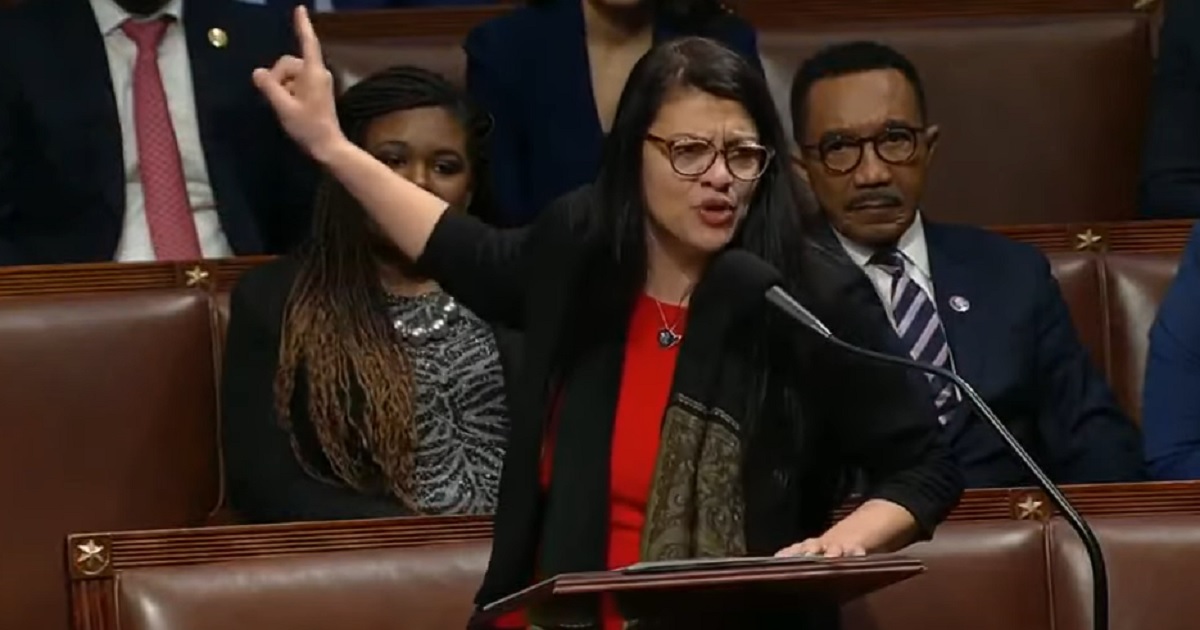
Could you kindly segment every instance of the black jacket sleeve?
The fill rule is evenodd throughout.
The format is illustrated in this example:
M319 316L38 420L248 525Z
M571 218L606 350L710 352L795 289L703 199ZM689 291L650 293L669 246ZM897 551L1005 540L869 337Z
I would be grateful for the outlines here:
M533 260L550 259L543 252L570 246L579 234L588 230L589 223L595 216L595 197L590 185L585 185L551 203L532 225L520 228L499 229L488 225L478 219L461 213L446 212L435 226L418 264L428 276L440 283L446 291L486 321L523 331L527 288L530 278L537 274Z
M966 484L957 461L940 435L940 427L925 377L900 367L884 364L841 350L813 335L819 369L815 377L823 417L845 463L864 471L868 485L864 499L883 499L902 506L912 514L926 538L957 504ZM874 351L895 354L896 348L889 342L891 329L868 278L855 268L831 261L815 269L828 289L815 299L814 310L840 339Z
M289 433L278 425L274 409L273 384L278 363L283 309L295 275L294 262L282 259L248 272L232 292L222 379L222 442L227 488L231 504L242 517L252 522L276 522L374 518L410 515L399 501L388 497L363 495L348 487L332 485L309 475L297 460ZM308 421L302 414L292 420L298 425ZM296 411L302 413L305 405L295 405Z

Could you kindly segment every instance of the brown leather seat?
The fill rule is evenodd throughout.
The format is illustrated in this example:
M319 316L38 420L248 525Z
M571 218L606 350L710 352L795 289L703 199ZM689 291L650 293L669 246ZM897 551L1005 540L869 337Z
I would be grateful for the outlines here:
M1109 347L1111 352L1110 378L1119 402L1124 409L1130 410L1140 422L1142 389L1148 350L1148 334L1161 302L1178 269L1179 254L1156 253L1152 254L1108 254L1105 258L1106 281L1104 291L1108 304L1108 317Z
M801 30L773 30L770 25L760 25L759 49L775 99L786 121L792 76L800 63L822 46L841 41L869 38L893 45L912 58L923 76L931 110L931 121L941 124L942 139L925 202L926 211L938 219L985 225L1123 219L1134 217L1137 168L1151 67L1150 28L1145 13L945 20L827 25ZM461 83L465 65L458 35L422 38L326 41L325 50L334 65L357 78L397 63L423 65Z
M487 541L408 548L349 551L191 566L156 568L125 572L119 581L117 602L121 630L329 630L335 628L362 630L440 630L465 628L471 613L474 594L486 565L491 543Z
M941 125L942 137L924 201L925 210L937 219L987 225L1123 219L1134 217L1137 168L1151 66L1147 16L1131 13L1121 15L950 20L823 27L806 32L764 30L760 35L759 48L778 102L785 106L792 76L801 62L823 46L840 41L869 39L891 44L911 58L923 77L930 109L930 121Z
M82 529L118 529L200 525L219 502L213 340L207 295L183 289L79 296L6 299L0 305L0 416L0 507L0 552L8 578L0 594L0 625L6 628L64 628L68 618L64 568L60 559L66 534Z
M471 601L486 566L490 546L487 540L412 548L313 553L289 557L265 558L197 565L137 568L121 571L115 583L121 630L270 630L274 628L325 630L331 628L429 630L464 627L471 610ZM924 575L889 588L847 607L845 630L906 630L910 628L1049 629L1049 596L1043 523L1031 521L1001 521L985 523L950 523L943 526L935 540L915 546L907 553L925 560L930 570Z
M1048 255L1052 271L1058 281L1063 296L1069 307L1073 323L1081 341L1088 350L1093 360L1111 382L1109 349L1107 343L1107 314L1105 309L1104 296L1101 292L1103 267L1101 258L1091 252L1067 252Z
M1136 421L1140 423L1142 382L1147 350L1147 335L1161 301L1178 267L1178 253L1108 253L1079 252L1050 255L1053 272L1058 279L1081 339L1112 385L1119 404Z
M483 540L412 548L306 553L299 555L182 566L134 568L121 571L115 582L119 627L105 621L93 628L131 630L246 630L347 628L425 630L463 627L471 609L471 600L485 567L489 544ZM1088 630L1090 609L1090 573L1077 538L1061 521L950 522L942 526L934 540L906 549L905 554L925 560L927 573L887 588L844 607L845 630L932 630L970 628L974 630ZM1200 515L1163 515L1152 517L1104 517L1091 519L1108 559L1113 630L1183 630L1193 628L1199 611L1188 576L1200 565Z
M1089 520L1105 552L1110 592L1110 630L1193 630L1200 616L1200 602L1197 598L1194 577L1200 566L1200 515L1164 515L1153 517L1114 517ZM1054 629L1062 630L1091 630L1091 576L1081 542L1063 521L1051 522L1047 543L1053 588Z
M915 545L903 553L924 560L928 568L926 573L853 602L844 608L844 630L970 629L975 630L1049 630L1049 591L1046 573L1046 559L1042 524L1034 521L949 523L942 526L932 541Z

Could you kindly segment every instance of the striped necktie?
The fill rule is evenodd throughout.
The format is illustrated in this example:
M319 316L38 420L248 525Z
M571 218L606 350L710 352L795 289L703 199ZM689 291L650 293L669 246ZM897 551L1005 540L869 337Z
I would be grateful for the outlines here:
M904 257L895 250L884 250L875 254L867 263L885 271L892 278L889 308L892 314L893 326L904 347L914 361L952 370L949 345L934 303L927 292L907 273ZM934 401L940 423L945 424L959 397L957 390L950 381L933 375L927 375L934 394Z

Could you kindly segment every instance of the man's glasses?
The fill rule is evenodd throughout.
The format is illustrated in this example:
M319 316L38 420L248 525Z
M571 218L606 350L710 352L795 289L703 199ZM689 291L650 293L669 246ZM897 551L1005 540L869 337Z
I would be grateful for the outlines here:
M719 155L723 157L727 170L736 179L744 181L754 181L762 176L774 154L773 149L751 142L738 142L719 148L712 142L706 139L689 137L668 140L652 134L647 134L647 139L663 147L673 170L681 176L694 177L702 175L712 167Z
M834 173L843 174L851 172L859 166L863 158L864 145L870 143L879 159L892 165L904 165L913 160L919 147L920 139L926 130L903 126L891 126L872 136L863 138L834 137L815 144L801 145L803 150L817 153L825 167Z

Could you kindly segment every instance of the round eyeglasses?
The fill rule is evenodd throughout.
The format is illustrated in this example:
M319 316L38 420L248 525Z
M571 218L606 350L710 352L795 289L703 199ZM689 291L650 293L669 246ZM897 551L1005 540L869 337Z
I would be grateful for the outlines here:
M888 164L903 165L913 160L919 147L920 138L927 130L903 126L891 126L870 137L860 138L837 136L825 139L816 144L802 145L802 149L817 153L825 167L834 173L843 174L853 171L860 165L863 158L864 145L870 144L878 158Z
M727 170L736 179L744 181L754 181L760 178L765 171L775 152L771 149L753 142L739 141L719 149L712 141L702 138L686 137L669 140L652 134L647 134L647 139L663 147L674 171L681 176L696 177L706 173L713 165L719 155L723 157Z

